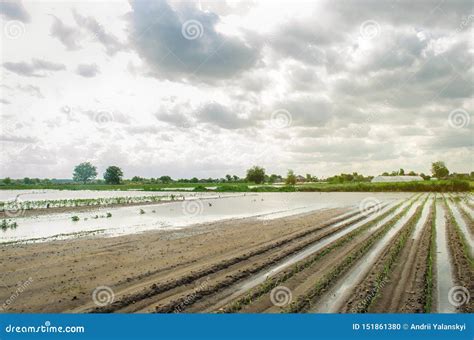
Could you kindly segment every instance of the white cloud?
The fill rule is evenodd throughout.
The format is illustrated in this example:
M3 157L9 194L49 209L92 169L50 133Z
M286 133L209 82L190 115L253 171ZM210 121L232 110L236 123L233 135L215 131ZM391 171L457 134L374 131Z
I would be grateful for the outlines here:
M385 0L296 2L205 2L199 6L189 2L116 0L112 3L57 3L53 6L42 2L9 3L0 9L2 27L10 20L20 20L24 26L24 33L15 39L2 39L1 133L2 161L0 177L70 177L73 166L84 159L91 160L101 168L113 163L123 167L127 176L220 177L227 173L242 175L250 165L261 164L270 172L284 174L287 169L324 176L344 171L356 171L374 175L402 167L429 173L430 162L443 158L455 172L473 171L473 65L471 5L469 1L441 2L437 8L433 2L391 1ZM453 109L467 112L469 124L454 129L448 120ZM290 114L289 123L278 129L272 122L272 112L284 110ZM363 22L373 23L373 31L361 29ZM193 23L192 30L184 23Z

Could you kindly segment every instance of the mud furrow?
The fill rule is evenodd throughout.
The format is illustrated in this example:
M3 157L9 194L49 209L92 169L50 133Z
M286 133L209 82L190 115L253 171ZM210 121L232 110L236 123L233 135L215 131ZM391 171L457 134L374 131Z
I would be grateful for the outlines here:
M325 239L346 229L356 223L364 220L367 218L352 219L348 222L344 223L336 228L332 228L326 232L313 238L309 239L294 247L289 249L283 249L279 254L275 255L268 254L260 263L255 264L251 264L235 272L225 272L216 280L211 281L218 281L213 284L209 284L185 295L181 293L177 295L175 299L159 305L155 307L155 312L160 313L167 313L176 312L178 306L180 312L193 306L198 301L206 297L214 295L244 279L256 274L280 262L309 247L313 244L317 243Z
M112 304L104 307L95 307L89 311L103 313L114 312L136 303L139 301L152 298L167 291L190 284L209 275L215 274L232 266L256 256L270 252L288 244L302 239L315 233L319 233L317 237L325 237L338 230L347 226L343 221L350 220L347 224L364 219L368 217L355 212L352 215L344 214L342 218L337 217L330 220L317 226L278 241L257 249L220 262L216 264L206 268L192 272L177 279L162 283L155 283L139 292L123 296L120 300L116 301ZM324 232L328 228L342 222L342 225L334 230L330 230L327 234L319 235L320 232ZM309 243L314 242L312 238ZM289 254L297 250L290 251Z
M396 212L404 202L402 202L379 216L375 219L360 226L323 247L312 255L284 270L273 277L264 281L264 282L250 291L244 296L233 300L223 305L221 303L219 310L225 312L236 312L248 305L252 304L258 299L269 292L274 288L283 283L287 286L287 281L293 279L302 273L315 272L326 267L328 261L334 260L348 249L351 250L360 235L366 232L391 215L398 216ZM329 254L334 254L331 259L327 259ZM250 309L249 312L255 312L255 309Z
M470 249L466 239L445 200L443 206L446 211L446 223L449 249L451 256L453 265L454 279L456 285L465 289L469 292L474 292L474 261L470 253ZM474 313L474 299L471 299L463 304L456 306L458 310L467 313ZM451 296L451 304L452 302L453 296Z
M331 286L354 266L357 261L367 254L374 244L384 236L403 216L407 214L414 202L411 202L401 213L393 217L374 233L362 244L355 246L348 256L328 273L314 284L310 290L305 294L298 297L296 301L292 303L289 307L284 310L287 312L304 312L311 308L312 304L322 295L328 291Z
M316 305L309 310L313 312L333 313L338 312L349 298L352 291L364 278L371 269L373 265L386 248L389 243L397 233L411 218L420 202L417 200L404 209L403 214L395 220L390 221L383 229L377 231L369 241L357 250L355 261L352 267L347 268L343 274L332 285L318 300Z
M372 313L382 313L386 312L391 313L423 313L426 305L432 302L427 302L431 297L426 288L427 285L430 250L430 244L432 237L432 228L434 221L434 203L430 200L424 210L416 228L420 228L420 233L419 237L414 237L408 241L406 246L400 255L399 259L395 264L393 270L389 276L388 283L380 292L380 296L369 310Z
M387 283L393 267L405 248L407 241L414 231L417 223L421 216L426 200L416 210L410 218L401 228L385 247L385 249L373 265L371 270L364 280L357 285L348 301L343 305L340 311L348 313L364 313L368 311L379 297L381 292Z

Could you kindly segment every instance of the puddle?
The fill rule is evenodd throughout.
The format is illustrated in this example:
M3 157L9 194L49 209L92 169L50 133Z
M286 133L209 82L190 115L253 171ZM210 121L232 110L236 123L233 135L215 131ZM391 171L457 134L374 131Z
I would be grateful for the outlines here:
M455 313L456 311L455 307L449 302L448 297L449 290L454 286L455 286L452 274L453 272L450 256L448 249L447 232L445 220L445 212L441 203L436 203L436 245L437 253L436 257L437 283L437 312L442 313Z
M337 313L353 291L354 287L360 282L361 282L370 270L372 265L376 261L383 251L385 247L415 212L418 207L422 202L424 198L422 196L399 221L398 220L395 224L373 247L368 253L355 263L349 271L341 278L335 284L319 301L316 308L309 311L313 313ZM393 215L384 220L388 221ZM426 205L424 209L428 209ZM377 229L382 225L381 223Z
M474 236L470 232L468 227L466 223L462 217L460 212L457 206L448 200L447 200L449 208L450 207L454 217L461 230L462 233L465 237L468 242L469 249L471 256L474 255L473 249L474 241Z

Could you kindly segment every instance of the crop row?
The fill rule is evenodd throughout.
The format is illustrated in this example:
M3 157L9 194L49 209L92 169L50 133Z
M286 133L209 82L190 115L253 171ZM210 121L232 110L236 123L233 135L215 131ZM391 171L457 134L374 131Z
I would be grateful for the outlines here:
M227 313L235 313L253 301L289 279L298 273L309 267L336 249L340 248L348 243L362 233L374 226L382 220L396 211L404 202L401 202L376 218L364 224L360 227L352 231L346 235L335 241L328 246L319 251L308 259L292 266L290 270L279 275L272 279L269 279L252 292L225 307L223 311Z
M140 196L134 197L130 196L120 197L95 198L79 199L42 200L29 201L25 201L18 199L7 201L0 201L0 212L17 211L37 209L59 208L70 207L108 206L111 205L136 204L141 203L152 203L159 202L163 200L181 200L185 198L182 196L177 196L173 195L169 196Z
M311 302L319 296L332 285L332 283L351 268L353 264L369 251L373 245L385 235L403 216L407 214L410 208L411 208L415 201L413 201L405 208L401 212L392 218L379 230L373 234L353 251L343 260L313 286L305 296L301 296L284 311L294 313L304 311L311 307Z
M382 269L377 275L371 290L358 306L354 312L359 313L366 313L370 307L377 299L379 297L380 291L386 281L390 275L393 266L398 259L405 245L407 240L413 232L421 216L424 207L428 199L428 196L421 205L417 209L415 213L411 216L409 220L397 234L394 239L396 240L389 248L388 253L384 261Z

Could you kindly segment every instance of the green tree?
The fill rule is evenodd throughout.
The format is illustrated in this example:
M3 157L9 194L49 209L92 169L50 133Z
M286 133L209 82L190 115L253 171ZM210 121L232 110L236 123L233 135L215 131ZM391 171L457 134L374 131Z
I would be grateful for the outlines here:
M275 183L278 179L278 175L274 174L271 174L269 177L269 182L271 183Z
M73 180L77 182L83 182L84 184L93 179L97 176L97 170L95 166L94 166L89 162L83 162L75 167L74 169L73 176Z
M264 180L265 176L265 170L264 168L257 166L255 166L247 170L247 180L253 182L257 184L261 184Z
M172 182L172 178L169 176L161 176L159 179L161 182L167 184L165 183L169 183Z
M295 185L296 183L296 175L295 175L293 170L288 170L287 176L285 182L285 184L290 185Z
M107 184L120 184L121 180L122 180L123 174L122 170L119 167L115 166L109 166L106 170L104 174L104 179Z
M442 161L439 161L432 163L432 167L431 170L434 177L440 178L444 178L448 176L449 175L449 171L444 162Z
M400 168L399 173L398 174L402 176L405 175L405 172L403 168Z
M227 182L231 182L232 180L232 176L229 174L228 174L224 177L226 177Z
M420 176L421 177L425 180L430 180L430 176L428 175L423 174L425 173L421 173Z

